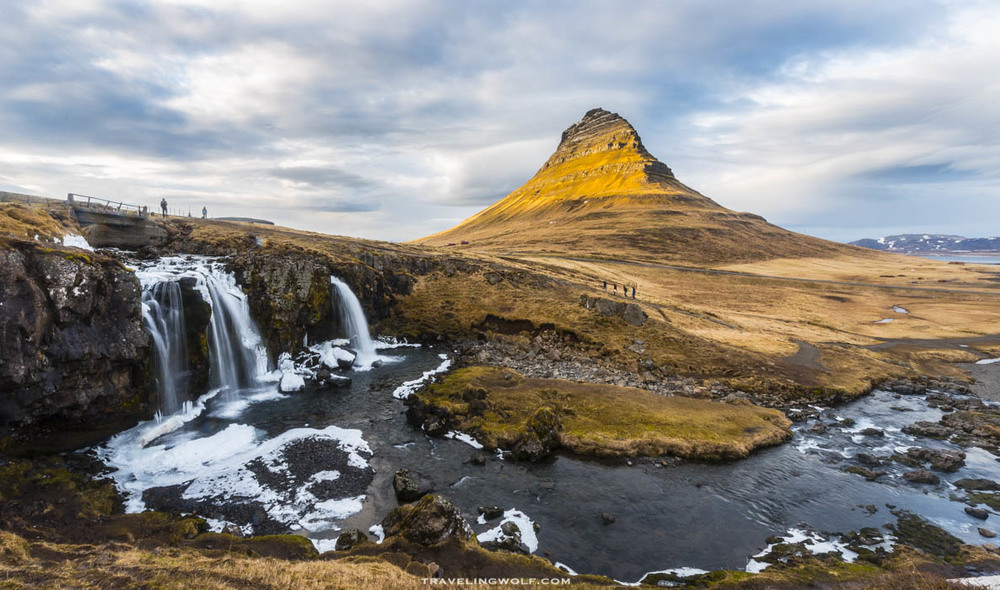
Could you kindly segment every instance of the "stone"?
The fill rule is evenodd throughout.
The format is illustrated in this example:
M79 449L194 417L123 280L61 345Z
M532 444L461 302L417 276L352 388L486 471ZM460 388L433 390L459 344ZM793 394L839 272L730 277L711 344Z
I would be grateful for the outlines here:
M980 520L987 520L989 517L989 512L984 509L972 507L965 507L964 510L966 514Z
M561 424L555 412L550 407L540 407L526 421L526 431L516 439L511 449L512 457L517 460L538 461L547 457L560 446L559 430L561 429Z
M62 443L57 434L68 430L97 431L113 423L121 425L151 416L153 403L151 377L148 367L150 341L142 322L141 287L133 272L109 257L96 253L32 242L11 241L0 248L0 409L0 441L30 440L48 428L57 435L45 435L48 450L62 449L61 444L77 449L84 443L79 436Z
M989 479L967 478L963 478L954 482L955 486L966 490L977 491L996 491L1000 490L1000 483Z
M615 517L605 512L601 512L600 515L603 524L606 525L614 524L616 521Z
M418 500L422 497L434 491L434 485L432 480L425 476L417 472L406 469L400 469L395 474L393 480L393 487L397 500L402 503L411 502Z
M989 529L978 527L977 529L980 535L985 538L996 538L996 533Z
M858 453L854 458L859 464L871 467L872 466L877 466L881 463L878 458L871 454L865 453Z
M435 494L429 494L420 499L417 503L400 506L389 513L381 523L387 537L398 537L423 546L434 545L450 538L468 539L473 536L472 529L461 515L461 511L449 501Z
M503 516L504 510L503 508L496 506L480 506L478 509L478 513L483 516L486 521L494 520Z
M914 460L924 462L929 462L932 470L943 472L956 472L960 467L965 465L965 453L957 451L948 451L924 448L911 448L907 450L906 456Z
M940 478L932 472L925 470L916 470L904 474L904 478L911 483L932 484L936 484L940 482Z
M883 430L875 428L865 428L858 433L864 436L873 436L884 437L885 434Z
M370 542L366 534L358 529L350 529L340 534L335 542L335 551L347 551L359 545Z

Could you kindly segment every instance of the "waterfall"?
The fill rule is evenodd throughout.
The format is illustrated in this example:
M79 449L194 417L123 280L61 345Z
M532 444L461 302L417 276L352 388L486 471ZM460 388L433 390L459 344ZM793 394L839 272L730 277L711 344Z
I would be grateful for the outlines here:
M165 257L135 272L143 287L144 319L154 344L154 359L157 369L162 412L166 414L179 410L182 394L191 399L199 392L186 392L187 353L184 344L186 336L180 280L186 278L194 279L194 287L212 308L207 331L210 387L222 389L224 398L235 399L240 390L255 386L268 369L267 355L258 330L250 315L247 299L231 273L226 272L221 262L211 257Z
M185 385L188 368L185 338L184 312L180 284L176 281L165 281L152 284L150 288L142 290L143 318L152 338L154 349L154 363L157 373L157 383L160 395L160 411L169 415L179 409L178 389Z
M368 323L365 317L363 309L357 297L346 283L335 276L331 276L331 283L335 289L340 303L338 307L341 323L352 346L357 354L356 362L358 366L369 366L378 358L375 349L374 343L370 335Z

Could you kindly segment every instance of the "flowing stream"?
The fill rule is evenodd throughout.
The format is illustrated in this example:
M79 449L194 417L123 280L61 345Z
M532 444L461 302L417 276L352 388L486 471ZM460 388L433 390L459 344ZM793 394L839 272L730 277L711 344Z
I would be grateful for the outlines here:
M910 484L902 475L913 468L890 462L880 467L888 472L874 483L845 470L863 453L885 458L914 446L955 451L958 446L903 433L902 428L917 421L938 421L943 414L920 396L904 396L882 391L838 408L818 408L818 416L796 425L793 441L733 463L707 464L646 459L629 466L562 456L537 464L509 462L491 454L482 466L469 461L481 452L460 436L432 439L405 422L405 403L392 394L415 388L415 381L447 365L449 351L371 342L370 356L387 362L370 370L348 370L349 387L324 388L309 384L294 393L280 394L274 384L240 390L241 377L218 370L229 382L229 398L213 390L162 421L141 424L97 448L127 498L130 512L150 508L200 514L218 530L230 523L246 533L296 532L309 537L320 550L330 550L340 531L354 527L380 535L379 522L397 504L390 485L395 470L408 467L433 479L436 491L456 504L484 540L496 532L499 521L477 521L480 506L498 506L527 528L539 527L530 548L581 573L603 574L625 582L636 582L647 572L675 568L759 570L758 556L770 535L815 539L815 546L836 550L840 534L866 527L882 528L897 520L890 507L915 513L971 544L983 542L976 529L984 524L965 514L963 504L952 499L957 478L1000 478L996 457L978 449L964 449L967 463L955 473L941 473L937 484ZM166 284L178 276L198 276L215 309L227 309L224 341L244 344L242 349L228 352L213 345L212 353L267 381L260 362L251 363L259 338L239 314L246 300L234 294L235 284L210 262L192 266L166 261L148 270L144 285ZM170 288L150 289L148 317L164 342L170 341ZM600 514L612 514L615 523L606 525ZM351 330L360 337L360 320ZM168 358L176 349L164 346ZM886 547L894 540L885 532Z

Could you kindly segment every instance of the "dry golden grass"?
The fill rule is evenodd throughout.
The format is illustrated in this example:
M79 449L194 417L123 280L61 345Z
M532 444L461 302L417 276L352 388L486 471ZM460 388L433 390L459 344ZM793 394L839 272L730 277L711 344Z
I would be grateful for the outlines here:
M50 241L61 238L68 233L80 233L80 229L70 216L67 208L55 204L51 209L38 206L16 203L0 203L0 233L11 237L30 240L34 240L36 236L41 240Z
M549 408L560 422L559 440L563 447L577 454L610 457L671 455L686 458L718 460L745 457L754 449L779 444L790 437L790 423L781 412L747 404L732 404L679 397L665 397L640 389L549 379L527 379L509 370L489 367L466 367L450 373L439 383L430 386L419 394L420 401L445 409L458 421L460 430L472 433L489 448L508 448L527 431L526 421L540 408ZM478 391L484 396L488 410L476 411L470 403Z
M85 589L190 589L223 590L248 588L282 590L291 589L383 589L416 590L431 587L456 587L450 584L430 584L386 561L370 557L359 562L323 560L291 561L255 556L230 554L219 551L205 552L174 548L143 550L127 544L113 543L101 546L56 544L43 542L29 543L16 535L0 532L0 588ZM477 590L520 587L520 585L469 583L460 586ZM579 584L575 588L593 588L598 586ZM8 547L14 547L17 553L10 553Z

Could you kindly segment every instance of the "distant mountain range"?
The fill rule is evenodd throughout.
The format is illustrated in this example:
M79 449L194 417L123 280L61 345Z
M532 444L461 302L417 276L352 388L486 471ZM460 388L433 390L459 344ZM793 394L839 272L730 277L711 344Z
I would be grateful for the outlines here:
M962 253L975 252L979 253L988 252L1000 253L1000 237L978 238L967 238L962 236L937 234L902 234L873 239L862 239L850 243L853 245L883 251L904 253L947 252Z

